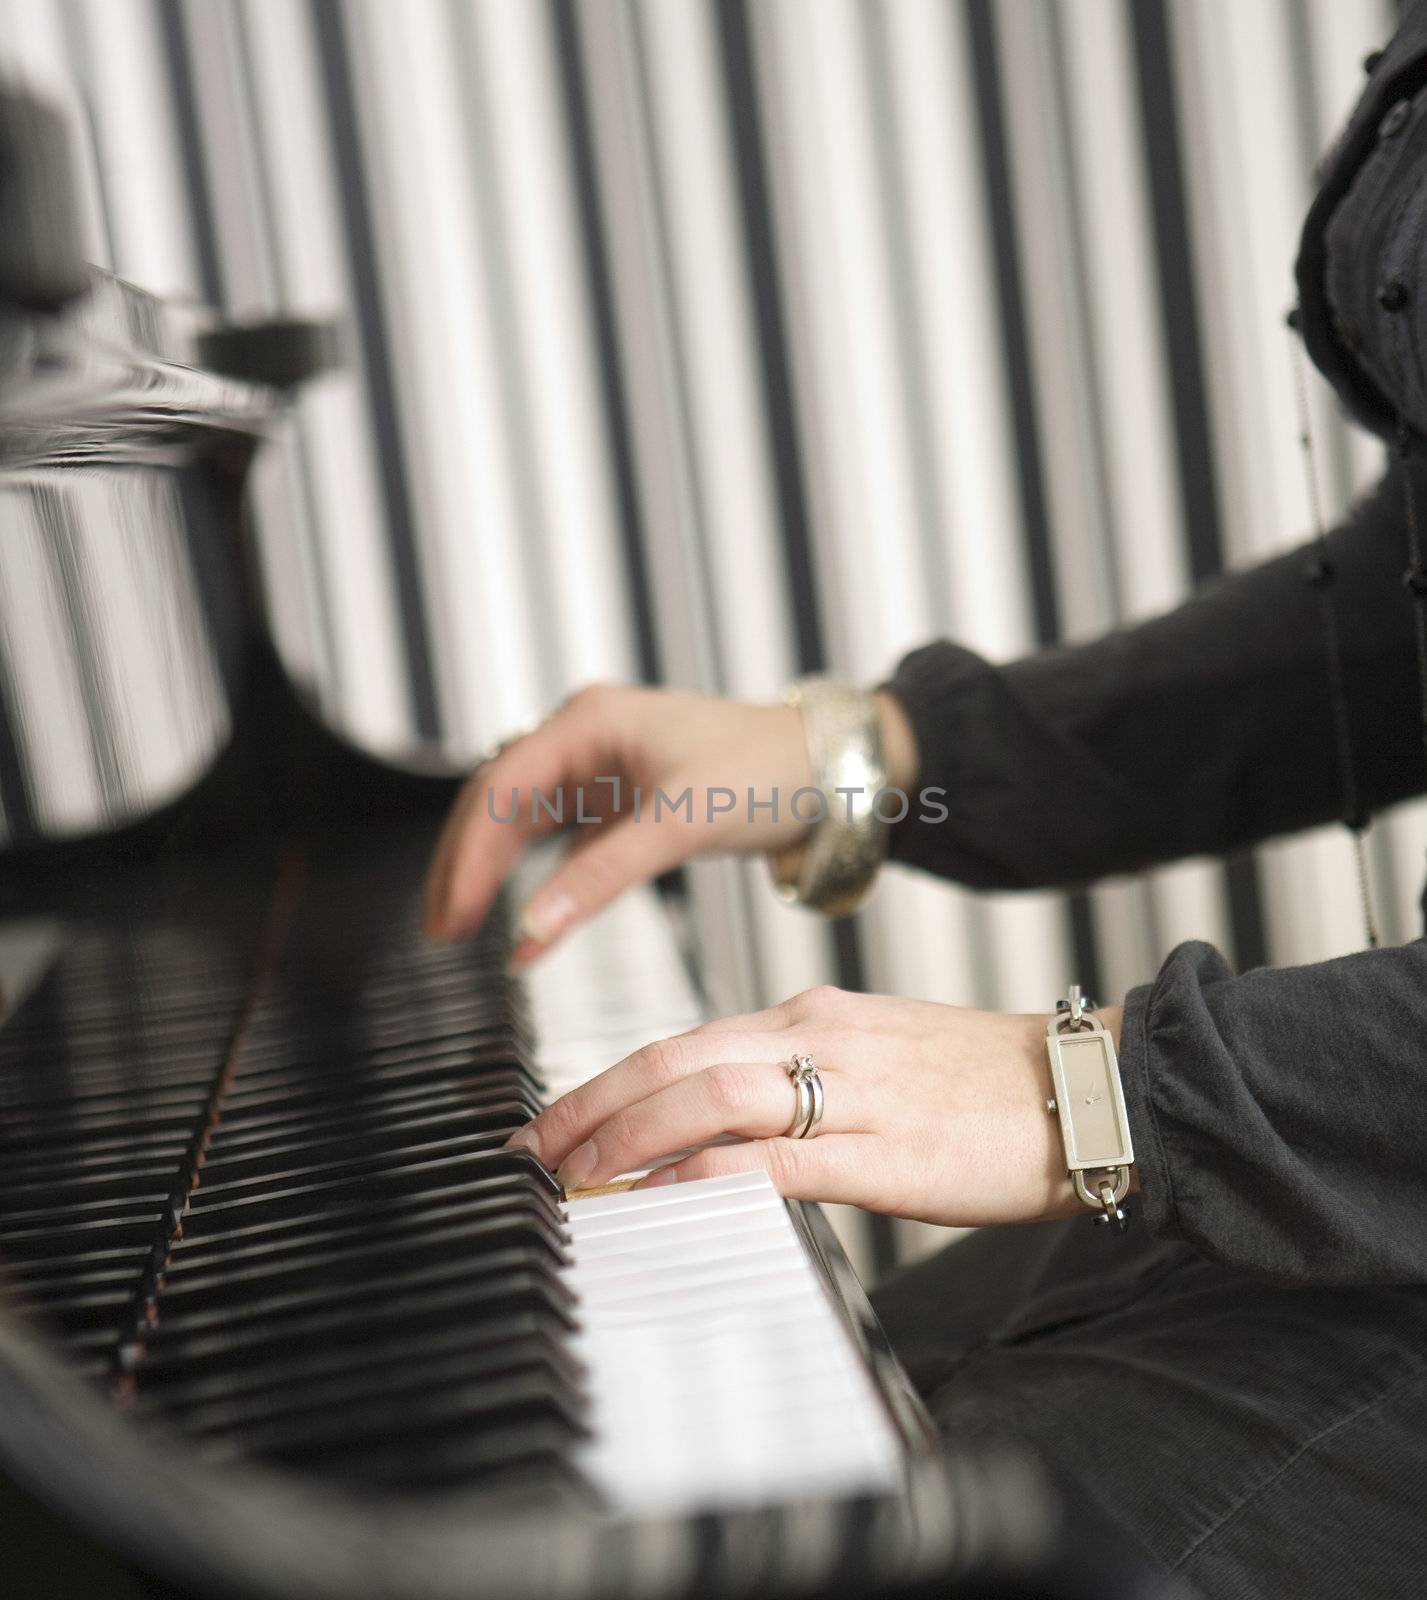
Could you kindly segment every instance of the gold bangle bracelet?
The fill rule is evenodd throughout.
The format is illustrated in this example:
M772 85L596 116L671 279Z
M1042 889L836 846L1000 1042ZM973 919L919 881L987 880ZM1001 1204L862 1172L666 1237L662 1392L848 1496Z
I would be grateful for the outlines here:
M798 842L769 854L769 866L777 893L785 900L834 917L849 915L866 901L888 849L888 826L877 815L877 801L888 782L877 702L868 690L812 677L795 683L785 694L785 702L801 709L815 791L823 796L819 814Z

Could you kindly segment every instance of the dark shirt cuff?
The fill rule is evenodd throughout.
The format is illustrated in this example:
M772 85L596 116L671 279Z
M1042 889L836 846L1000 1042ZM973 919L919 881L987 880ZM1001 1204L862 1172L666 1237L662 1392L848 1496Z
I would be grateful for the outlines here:
M1297 1284L1427 1284L1427 1137L1420 1111L1426 1079L1419 1042L1423 1035L1427 942L1417 941L1298 968L1256 969L1236 978L1220 953L1202 941L1182 944L1171 953L1152 984L1132 991L1126 1002L1120 1050L1121 1070L1140 1183L1136 1207L1150 1233L1249 1274Z
M1171 1169L1158 1117L1153 1078L1155 1059L1151 1036L1157 991L1170 966L1167 961L1154 982L1132 989L1125 999L1118 1056L1131 1138L1134 1146L1138 1188L1132 1207L1138 1221L1159 1239L1182 1239L1176 1211Z
M992 688L990 667L982 657L945 639L914 650L901 661L893 678L879 687L895 696L908 718L922 762L919 778L921 793L912 797L908 816L892 828L889 849L892 859L924 867L963 882L977 882L971 863L972 852L959 848L946 826L931 820L921 797L930 791L943 800L948 755L958 749L977 749Z

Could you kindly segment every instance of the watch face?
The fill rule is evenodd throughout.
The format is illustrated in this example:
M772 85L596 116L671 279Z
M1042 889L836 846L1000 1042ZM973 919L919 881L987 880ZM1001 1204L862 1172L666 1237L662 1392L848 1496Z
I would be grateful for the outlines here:
M1071 1167L1106 1167L1120 1165L1133 1159L1117 1076L1113 1067L1110 1042L1101 1031L1059 1036L1057 1042L1059 1068L1057 1094Z

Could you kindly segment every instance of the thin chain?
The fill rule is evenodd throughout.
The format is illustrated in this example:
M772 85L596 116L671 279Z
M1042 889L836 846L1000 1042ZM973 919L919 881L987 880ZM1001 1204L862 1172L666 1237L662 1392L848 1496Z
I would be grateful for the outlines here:
M1342 819L1352 838L1367 946L1376 949L1380 943L1374 912L1365 837L1371 818L1362 806L1351 736L1335 589L1336 574L1328 557L1327 530L1321 500L1302 345L1296 337L1292 339L1294 386L1299 426L1299 436L1317 552L1305 568L1305 578L1318 595L1322 622L1331 719L1337 752L1342 794ZM1427 696L1427 620L1419 606L1419 669ZM1289 313L1289 329L1296 333L1297 313ZM1427 698L1423 698L1424 715L1427 715ZM1427 740L1427 722L1422 733Z

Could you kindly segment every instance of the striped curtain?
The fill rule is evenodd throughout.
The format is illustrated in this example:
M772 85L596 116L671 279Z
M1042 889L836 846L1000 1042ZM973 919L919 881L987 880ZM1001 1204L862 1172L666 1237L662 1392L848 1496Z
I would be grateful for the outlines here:
M206 300L233 316L342 313L349 331L347 368L306 394L255 487L266 597L284 658L332 721L378 754L424 746L461 761L584 680L637 677L763 699L810 669L876 682L910 645L947 633L998 659L1158 612L1222 569L1258 561L1312 531L1284 309L1314 162L1359 91L1362 57L1392 31L1386 0L0 0L0 54L75 110L93 258L150 290ZM1245 964L1320 959L1363 941L1351 844L1333 828L1273 844L1237 862L1192 861L1077 894L976 895L893 870L870 910L835 929L774 903L756 866L704 863L690 877L697 965L715 1007L742 1009L825 979L964 1003L1040 1010L1073 977L1109 998L1148 978L1177 940L1207 936ZM1371 880L1386 938L1411 937L1427 816L1414 805L1379 824L1370 843ZM1321 495L1331 517L1382 469L1380 449L1342 424L1317 376L1307 379ZM930 1240L912 1225L867 1222L862 1260L880 1266Z

